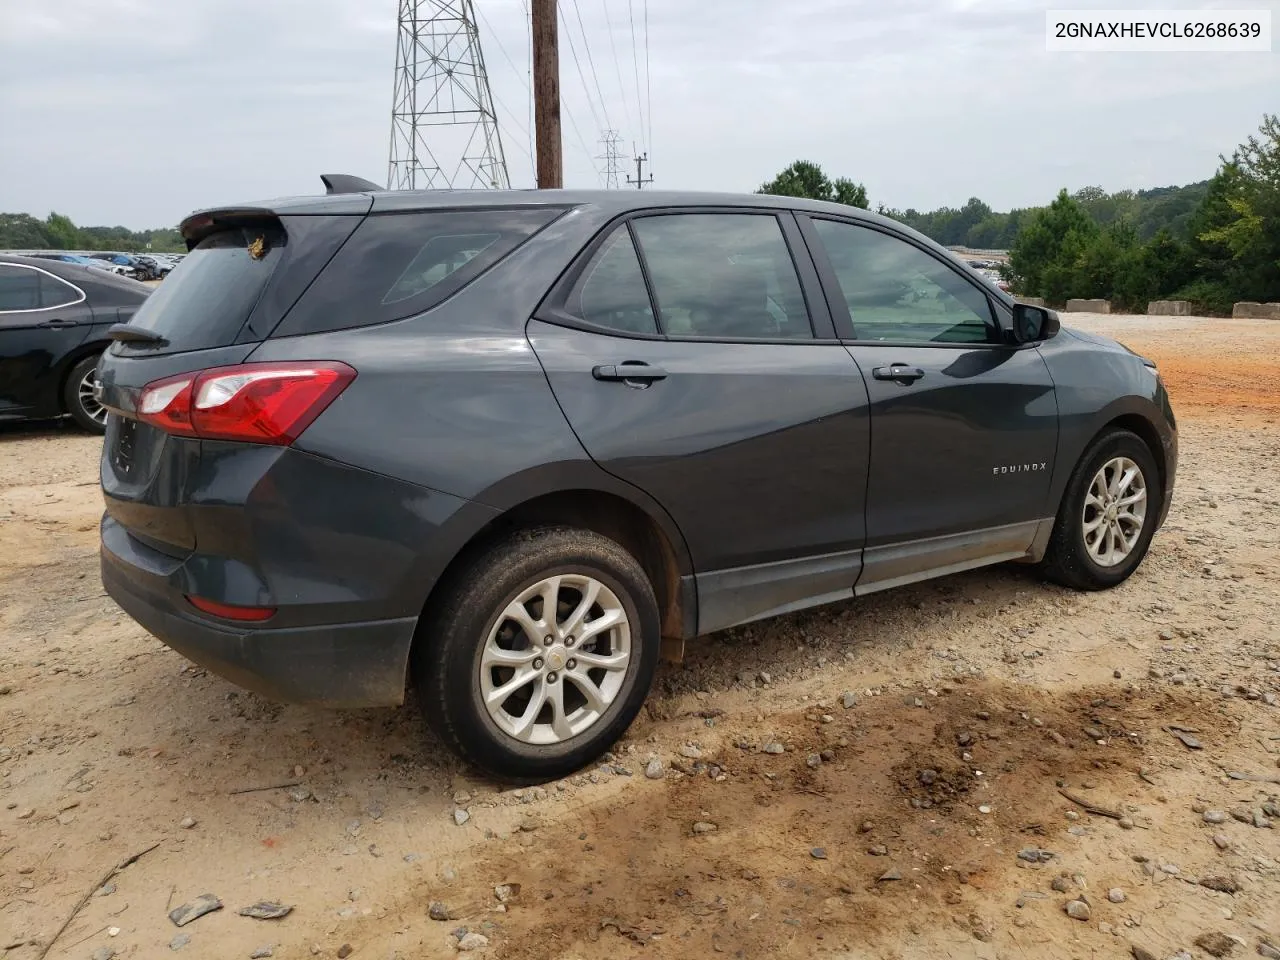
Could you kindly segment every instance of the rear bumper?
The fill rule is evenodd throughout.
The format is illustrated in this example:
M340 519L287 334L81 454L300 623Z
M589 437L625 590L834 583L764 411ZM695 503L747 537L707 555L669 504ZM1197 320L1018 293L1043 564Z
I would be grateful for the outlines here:
M251 628L208 620L186 610L187 602L173 591L162 567L174 562L139 545L108 518L104 519L101 553L102 580L107 593L128 614L169 647L237 685L274 700L300 704L347 708L400 705L404 700L409 653L418 618L413 617L332 625L285 628Z

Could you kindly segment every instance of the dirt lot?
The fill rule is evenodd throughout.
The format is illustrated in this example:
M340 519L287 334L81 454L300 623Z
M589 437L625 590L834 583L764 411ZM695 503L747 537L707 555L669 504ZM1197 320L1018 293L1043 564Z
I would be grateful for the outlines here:
M452 958L461 928L487 939L479 954L511 960L649 957L1048 958L1155 956L1253 955L1260 942L1280 940L1280 359L1280 324L1077 316L1078 325L1117 336L1160 362L1181 417L1183 456L1173 514L1139 574L1115 592L1081 596L1043 585L1017 567L977 572L715 635L696 644L683 666L665 666L647 711L607 765L566 782L513 792L473 778L423 735L416 710L331 713L269 704L201 671L147 636L104 597L96 574L97 442L64 428L30 427L0 430L0 957L38 959L69 916L48 957L243 958L269 946L277 957ZM225 906L178 930L167 911L210 893ZM252 920L237 911L264 899L294 907L284 920ZM644 775L651 757L663 761L661 780ZM102 885L114 864L148 850Z

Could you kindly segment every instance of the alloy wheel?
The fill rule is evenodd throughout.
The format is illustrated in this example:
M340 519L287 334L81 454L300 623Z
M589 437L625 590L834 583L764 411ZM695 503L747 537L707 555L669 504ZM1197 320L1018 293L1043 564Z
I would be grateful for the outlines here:
M79 382L77 393L78 401L85 415L100 425L105 425L107 417L107 410L98 400L95 392L98 384L96 370L90 369Z
M1127 457L1115 457L1102 465L1089 486L1083 506L1082 529L1085 547L1090 558L1101 567L1110 568L1122 563L1134 551L1145 525L1148 498L1146 480L1139 465Z
M608 586L589 576L574 574L548 576L520 592L495 619L487 634L479 665L480 695L490 720L507 735L524 743L539 745L560 744L587 731L603 717L617 699L625 681L632 651L630 621L621 600Z

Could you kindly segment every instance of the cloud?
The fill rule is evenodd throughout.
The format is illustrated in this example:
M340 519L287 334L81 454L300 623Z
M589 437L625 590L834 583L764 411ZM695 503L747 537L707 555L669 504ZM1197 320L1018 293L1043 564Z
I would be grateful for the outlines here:
M1263 54L1052 54L1045 52L1044 9L1015 0L697 0L560 0L565 179L572 187L601 184L601 127L618 129L626 153L648 150L658 187L749 190L799 156L866 183L874 201L925 209L978 195L997 208L1043 202L1060 186L1144 187L1208 177L1223 153L1253 131L1280 87L1280 57ZM380 182L386 178L396 30L396 0L203 0L65 0L53 5L0 0L0 210L67 213L80 223L167 224L198 206L318 190L320 172L352 172ZM482 39L513 185L531 186L526 0L477 0Z

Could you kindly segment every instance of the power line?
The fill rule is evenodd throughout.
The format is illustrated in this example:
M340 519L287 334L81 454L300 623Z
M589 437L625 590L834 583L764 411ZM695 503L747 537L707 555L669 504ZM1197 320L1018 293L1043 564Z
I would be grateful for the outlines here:
M523 0L523 6L525 17L524 23L530 27L525 32L527 42L526 46L527 54L527 75L525 85L530 94L528 98L528 125L530 130L534 131L534 103L532 93L533 52L532 25L532 18L529 0ZM535 136L531 135L529 141L529 150L531 169L531 176L536 187L537 181L537 166L535 156Z
M566 30L565 34L568 41L573 61L583 87L587 102L592 115L594 125L598 128L602 126L596 111L593 99L578 57L571 30ZM557 6L561 13L561 19L564 20L561 3L557 0Z
M652 121L651 73L650 68L649 35L648 0L644 0L644 37L646 66L645 71L646 97L646 106L648 125L647 146L648 150L653 150Z
M583 21L578 0L573 0L575 13L583 40L584 48L595 87L599 100L606 127L612 127L608 114L607 104L602 91L590 48L589 42Z
M620 98L624 111L624 116L628 129L632 128L625 86L622 76L620 61L617 52L612 20L609 15L608 0L601 0L609 33L610 46L619 86Z
M633 0L628 0L628 10L633 58L637 106L639 113L639 122L642 145L645 145L645 116L641 100L641 90L639 72Z
M524 86L527 93L531 93L531 86L506 49L497 33L485 15L482 7L477 6L476 10L486 29L493 39L505 59L517 77ZM532 117L528 121L528 126L522 126L510 109L494 95L494 99L498 106L504 110L516 126L524 135L528 144L531 167L535 164L533 150L534 139L530 132L532 128ZM530 105L532 108L532 100L530 96ZM530 70L531 68L531 52L530 54ZM526 23L530 18L526 16Z

